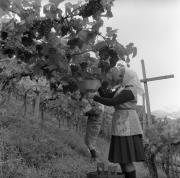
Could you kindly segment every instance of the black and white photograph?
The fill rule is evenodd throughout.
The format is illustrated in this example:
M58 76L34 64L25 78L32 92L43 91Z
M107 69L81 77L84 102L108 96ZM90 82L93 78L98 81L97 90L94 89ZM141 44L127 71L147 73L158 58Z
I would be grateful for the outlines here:
M180 178L180 44L180 0L0 0L0 178Z

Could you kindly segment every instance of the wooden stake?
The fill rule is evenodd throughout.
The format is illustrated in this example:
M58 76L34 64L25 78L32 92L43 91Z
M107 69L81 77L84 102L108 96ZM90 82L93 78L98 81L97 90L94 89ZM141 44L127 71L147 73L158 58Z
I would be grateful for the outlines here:
M147 128L147 122L145 108L145 96L144 93L142 97L143 103L143 130L145 136L146 126Z
M40 100L40 92L39 91L35 92L37 93L35 104L34 116L35 120L38 120L39 116Z
M148 126L151 126L152 123L151 114L150 104L149 95L147 82L158 80L173 78L174 78L174 77L173 73L172 75L158 76L159 77L146 78L146 72L145 67L144 60L141 60L142 68L143 75L143 79L141 80L140 81L144 83L145 95L146 106L147 114Z
M144 85L146 100L146 105L147 113L148 125L149 127L152 123L151 122L151 113L150 104L149 95L147 81L145 80L146 78L146 72L145 67L144 60L141 60L142 68L143 75Z

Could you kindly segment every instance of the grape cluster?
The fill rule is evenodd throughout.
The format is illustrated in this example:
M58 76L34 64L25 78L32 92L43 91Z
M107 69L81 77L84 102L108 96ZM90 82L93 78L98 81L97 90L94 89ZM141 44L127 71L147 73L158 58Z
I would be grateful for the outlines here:
M35 38L35 35L31 32L33 31L28 31L23 33L23 37L21 38L22 42L23 45L27 47L32 45L33 43L33 38Z
M74 39L70 39L67 44L69 45L71 49L73 49L77 46L81 49L83 45L82 41L78 38L72 38Z
M70 27L69 26L63 25L61 29L61 36L63 36L67 35L68 31L69 33Z
M8 33L4 31L1 31L1 38L2 40L6 40L8 36Z
M60 82L58 81L56 82L50 82L50 89L53 91L58 91L58 86L59 88Z
M87 69L88 65L88 63L86 62L82 62L81 61L80 66L83 71Z
M43 55L42 51L43 49L43 45L41 43L40 45L36 45L36 50L38 54L39 57L42 57Z
M73 81L69 81L68 84L69 85L64 85L62 86L63 90L64 93L71 92L71 93L77 91L78 90L78 86L75 81L71 80Z
M77 65L73 64L70 65L71 71L73 75L79 71L79 69Z
M102 47L99 51L99 53L100 59L105 61L106 60L109 58L110 67L114 67L119 59L117 52L113 49L112 49L107 46Z
M99 51L99 55L101 60L106 60L109 56L109 47L107 46L103 46Z
M104 12L104 9L101 3L101 0L90 0L89 3L88 3L80 10L79 15L83 17L84 18L89 17L96 14L98 12Z
M3 54L6 55L10 58L12 58L15 54L15 50L10 48L5 48L7 49L3 49Z
M101 60L100 62L99 60L98 67L101 68L101 72L103 73L107 73L110 69L110 64L108 62L104 61Z
M3 68L0 68L0 73L4 72L3 71Z
M71 54L67 52L65 55L66 55L66 58L69 62L71 59Z
M81 31L83 28L82 20L80 19L71 19L70 21L70 25L73 29L77 31Z
M40 39L44 36L47 37L48 37L49 34L53 26L53 22L49 19L44 19L46 20L40 20L34 21L33 26L31 29L32 31L37 32L38 32L38 36L35 38Z
M40 68L43 72L43 74L48 80L52 79L50 78L53 77L52 72L55 70L51 70L49 69L47 64L42 65Z
M115 50L111 49L109 50L110 60L110 67L114 67L119 59L118 56L117 52Z
M28 63L33 56L33 54L26 50L20 49L18 49L17 52L16 57L17 55L17 58L26 63Z

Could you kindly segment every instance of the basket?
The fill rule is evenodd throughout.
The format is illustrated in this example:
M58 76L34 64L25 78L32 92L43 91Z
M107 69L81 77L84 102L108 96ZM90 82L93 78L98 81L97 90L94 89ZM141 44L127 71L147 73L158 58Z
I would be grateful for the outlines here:
M106 172L104 169L104 163L97 163L97 171L93 172L89 172L87 175L87 178L125 178L124 174L120 173L122 172L117 172L117 167L115 166L108 166L108 170Z
M86 91L97 91L98 89L101 85L101 84L100 80L95 79L93 80L92 80L88 79L90 80L79 81L78 84L78 88L81 89L79 90L83 92Z

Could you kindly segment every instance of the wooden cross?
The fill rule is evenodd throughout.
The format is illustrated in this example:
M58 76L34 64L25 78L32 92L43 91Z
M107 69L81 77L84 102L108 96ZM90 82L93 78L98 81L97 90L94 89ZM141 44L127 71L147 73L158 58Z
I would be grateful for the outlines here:
M174 75L173 74L169 75L154 77L150 78L146 78L146 72L145 67L144 60L141 60L142 69L143 75L143 79L141 80L140 81L144 83L145 95L145 100L146 104L147 114L148 126L150 126L152 124L151 119L151 113L150 104L149 95L147 82L158 80L173 78L174 78ZM142 100L144 101L144 99ZM144 102L143 103L145 104Z

